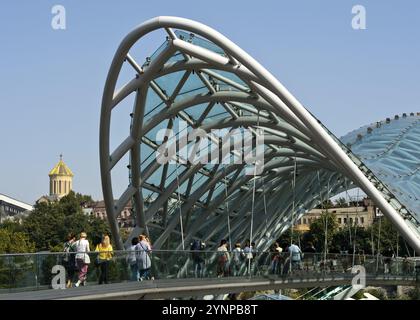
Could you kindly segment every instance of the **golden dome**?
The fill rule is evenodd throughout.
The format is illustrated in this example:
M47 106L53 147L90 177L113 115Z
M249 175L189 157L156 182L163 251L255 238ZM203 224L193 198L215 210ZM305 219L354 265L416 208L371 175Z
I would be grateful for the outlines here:
M55 176L53 175L62 176L68 176L72 177L74 176L72 172L68 166L63 162L62 157L63 156L60 156L60 160L54 168L49 172L49 176Z

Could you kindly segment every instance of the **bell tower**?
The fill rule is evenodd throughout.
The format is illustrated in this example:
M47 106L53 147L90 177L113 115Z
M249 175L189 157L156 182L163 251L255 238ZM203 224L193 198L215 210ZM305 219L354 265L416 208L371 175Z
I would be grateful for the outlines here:
M55 197L60 198L68 194L72 189L72 180L74 175L68 166L64 162L60 153L60 159L53 169L49 172L50 184L50 195Z

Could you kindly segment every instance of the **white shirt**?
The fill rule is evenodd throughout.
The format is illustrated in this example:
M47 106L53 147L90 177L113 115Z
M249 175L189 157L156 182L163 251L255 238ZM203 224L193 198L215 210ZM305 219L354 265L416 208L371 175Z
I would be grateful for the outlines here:
M136 263L137 259L136 254L136 245L131 245L129 253L127 257L127 261L131 264Z
M235 263L240 263L240 258L243 253L243 250L240 248L236 247L233 251L233 259Z
M75 245L77 253L76 255L76 259L84 259L84 252L90 252L90 249L88 240L84 239L81 239L77 241L76 240Z
M298 246L294 244L293 244L291 245L290 245L288 250L292 257L292 261L300 261L301 259L301 254L302 252Z
M228 261L230 258L229 252L228 251L226 247L227 246L221 245L223 246L218 247L217 251L220 252L224 252Z

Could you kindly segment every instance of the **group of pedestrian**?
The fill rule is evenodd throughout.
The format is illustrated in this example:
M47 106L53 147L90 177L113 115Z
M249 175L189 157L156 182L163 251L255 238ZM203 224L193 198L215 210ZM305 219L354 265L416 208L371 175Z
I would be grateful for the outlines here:
M250 242L250 240L246 240L244 245L242 247L240 242L235 243L235 247L231 252L229 246L229 245L226 239L220 241L220 245L217 249L217 268L216 273L218 277L220 277L232 275L236 276L240 274L240 269L244 262L245 262L247 273L252 273L254 269L254 262L256 255L256 247L255 242Z
M89 253L90 251L90 244L87 238L86 232L81 232L78 241L73 233L69 234L64 245L64 253L62 261L67 273L66 284L67 288L74 286L79 287L80 285L85 286L87 281L87 276L89 265L91 261ZM99 253L95 261L95 265L99 268L99 284L108 283L108 278L109 262L113 256L113 249L108 235L104 235L100 243L96 246L95 251ZM77 282L73 284L76 272L77 272Z
M151 257L152 247L150 239L146 235L142 234L137 237L132 238L131 245L127 259L131 272L131 281L141 281L154 278L151 275Z
M88 252L90 252L90 245L85 232L81 232L78 240L76 242L76 236L72 233L68 235L67 240L64 245L64 250L63 263L67 272L67 276L66 287L70 288L73 284L74 277L76 272L78 273L77 277L78 279L74 286L86 285L87 274L88 270L88 266L90 263L90 258Z

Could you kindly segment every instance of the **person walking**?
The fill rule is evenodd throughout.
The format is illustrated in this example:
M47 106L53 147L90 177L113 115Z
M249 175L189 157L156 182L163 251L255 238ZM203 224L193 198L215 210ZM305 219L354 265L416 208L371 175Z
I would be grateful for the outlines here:
M239 242L235 244L235 247L232 252L232 266L233 276L239 276L240 274L240 270L242 262L243 257L244 255L242 247L241 249L241 245Z
M408 256L406 255L405 254L402 262L402 274L407 276L408 275L410 274L410 263L408 259Z
M279 269L280 258L282 251L282 249L277 241L276 241L272 247L271 258L271 274L277 274Z
M90 252L90 248L89 243L87 239L87 235L85 232L81 232L79 240L75 242L76 254L76 263L78 270L78 280L75 285L77 288L81 284L86 285L88 266L90 263L90 258L88 252Z
M109 263L113 256L113 249L111 244L110 243L110 238L108 235L104 235L101 243L97 245L95 251L99 253L97 258L98 264L100 270L100 274L98 283L99 285L104 284L102 283L108 284L108 277Z
M220 277L227 275L228 275L228 270L229 256L227 240L223 239L222 241L221 239L220 245L217 250L217 276Z
M131 243L130 250L127 256L127 261L130 267L131 275L131 280L134 281L138 281L139 279L139 273L137 260L136 255L136 247L139 242L139 241L138 237L133 237Z
M72 286L76 269L76 262L75 255L76 249L75 242L76 236L72 233L71 233L67 236L67 240L64 244L64 253L62 261L63 265L65 268L67 276L66 287L69 288Z
M246 240L245 245L243 251L245 257L247 272L250 276L252 274L254 257L253 249L250 243L250 240Z
M203 255L200 251L204 250L205 246L205 244L199 240L194 240L190 248L191 252L191 256L193 263L194 274L195 278L200 278L203 276L204 266L205 261L202 255Z
M288 250L290 255L292 267L292 270L300 270L301 268L302 252L298 245L297 246L294 240L290 246L289 246Z
M149 250L150 248L149 254L149 256L151 259L151 255L150 255L153 250L153 247L151 239L150 240L149 236L145 235L145 239L149 245ZM154 280L154 271L157 271L153 269L154 265L151 265L149 272L148 279L153 280Z
M385 251L383 255L384 257L384 273L387 274L391 272L391 266L393 257L394 259L394 254L392 249L389 246Z
M317 260L316 249L311 241L309 241L304 248L303 251L305 253L304 266L305 270L308 271L312 268L312 270L315 270L317 264Z
M145 235L140 235L138 244L136 245L137 259L138 266L139 272L139 278L141 282L145 279L150 279L151 260L150 258L151 248L150 243Z

